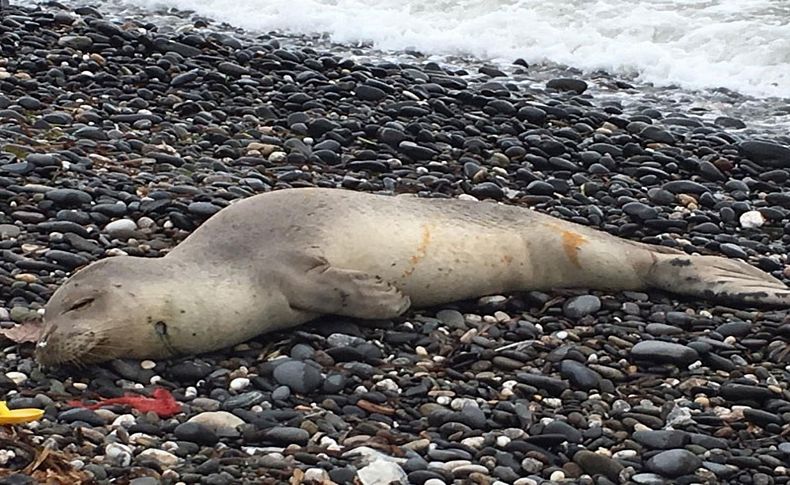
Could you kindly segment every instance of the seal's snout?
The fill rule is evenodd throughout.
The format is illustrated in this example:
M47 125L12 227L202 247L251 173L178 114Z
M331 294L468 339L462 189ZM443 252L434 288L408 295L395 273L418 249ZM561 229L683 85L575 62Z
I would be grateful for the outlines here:
M45 367L54 367L65 364L74 364L78 365L100 360L101 352L102 337L93 331L82 331L73 328L67 331L59 330L56 326L52 326L42 337L37 344L34 352L36 360Z

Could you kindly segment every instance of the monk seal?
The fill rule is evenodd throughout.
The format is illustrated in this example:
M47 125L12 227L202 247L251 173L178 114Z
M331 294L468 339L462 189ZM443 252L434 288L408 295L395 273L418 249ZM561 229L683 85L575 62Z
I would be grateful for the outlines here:
M275 191L244 199L216 213L163 258L117 257L99 260L78 271L54 293L45 308L45 331L35 350L38 362L49 366L64 363L91 363L120 357L158 359L222 349L271 331L292 327L326 314L368 319L396 318L411 307L426 307L498 293L571 287L604 290L637 290L651 288L738 304L788 305L790 290L782 282L744 262L715 256L689 255L672 249L634 242L521 207L469 200L386 196L336 189L301 188Z

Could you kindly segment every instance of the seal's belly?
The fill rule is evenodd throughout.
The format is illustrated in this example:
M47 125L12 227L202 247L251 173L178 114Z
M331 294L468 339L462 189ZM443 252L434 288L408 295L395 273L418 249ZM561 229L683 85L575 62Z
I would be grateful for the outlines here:
M377 275L394 284L410 297L414 306L427 306L524 288L531 279L528 244L518 232L479 227L473 223L464 224L448 223L441 220L408 220L391 220L386 224L367 224L355 219L353 232L344 232L354 237L343 237L343 227L338 227L339 234L324 249L325 256L333 266L367 272Z

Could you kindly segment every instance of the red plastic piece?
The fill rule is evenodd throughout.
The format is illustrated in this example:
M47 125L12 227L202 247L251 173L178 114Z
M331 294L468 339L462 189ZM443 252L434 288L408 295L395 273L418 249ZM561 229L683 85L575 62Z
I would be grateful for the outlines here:
M155 412L160 418L165 418L173 416L181 411L181 405L166 388L156 388L152 393L152 397L129 394L123 397L115 398L103 398L94 404L88 404L78 401L70 401L66 404L76 407L82 407L94 410L107 405L127 405L141 412Z

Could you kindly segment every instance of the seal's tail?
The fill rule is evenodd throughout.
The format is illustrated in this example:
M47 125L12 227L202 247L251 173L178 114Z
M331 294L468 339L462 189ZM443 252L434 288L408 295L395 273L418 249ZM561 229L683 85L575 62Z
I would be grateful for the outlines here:
M790 306L790 289L781 281L743 261L714 256L653 253L655 261L649 271L646 280L648 286L678 294L697 296L720 302L743 305L752 305Z

